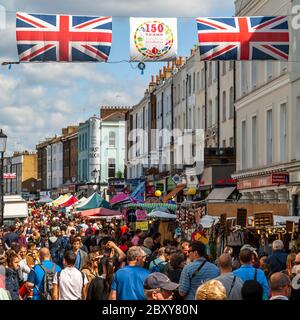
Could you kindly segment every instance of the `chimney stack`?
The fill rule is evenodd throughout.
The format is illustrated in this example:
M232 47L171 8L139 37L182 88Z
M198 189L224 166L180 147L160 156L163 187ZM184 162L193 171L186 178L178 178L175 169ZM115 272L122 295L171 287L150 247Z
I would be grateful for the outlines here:
M172 75L172 69L170 65L170 63L169 61L167 67L164 67L164 76L166 80L170 78Z
M152 74L151 78L151 82L149 84L149 92L152 93L154 91L156 84L154 80L154 76Z

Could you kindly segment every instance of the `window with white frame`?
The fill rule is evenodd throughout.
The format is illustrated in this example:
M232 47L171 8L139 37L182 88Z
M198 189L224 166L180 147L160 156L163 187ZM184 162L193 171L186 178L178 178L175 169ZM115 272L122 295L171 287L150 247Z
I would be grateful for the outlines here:
M266 63L266 67L267 81L272 78L273 74L273 62L271 61L267 61Z
M282 162L286 162L287 160L287 105L288 104L284 103L280 105L280 161Z
M227 107L226 102L226 91L223 91L222 107L222 120L225 121L226 121L226 111Z
M246 122L245 120L241 122L241 153L240 164L241 170L245 169L246 167L246 156L247 144L246 127Z
M109 147L115 147L116 141L116 133L112 131L110 131L109 134Z
M252 117L252 166L254 169L257 165L257 155L258 157L257 150L257 136L258 138L257 131L257 119L256 115Z
M214 124L217 124L219 120L219 113L218 115L219 111L219 104L218 97L216 97L215 100L215 110L214 114L215 112L214 119L215 119Z
M203 67L201 70L201 89L204 89L205 87L205 70Z
M222 61L222 75L223 77L226 73L226 64L227 62L226 61Z
M267 165L272 164L273 160L273 116L272 109L268 109L266 115L266 163Z
M208 127L211 127L212 125L212 100L209 101L208 114Z
M115 159L111 158L109 158L108 161L108 178L114 178L116 174L116 168Z
M193 87L192 85L193 89L193 93L195 93L196 87L196 75L194 71L193 74Z
M231 87L230 90L229 106L229 119L233 118L234 114L234 96L233 87Z
M197 91L201 90L200 89L200 72L197 72Z
M208 85L211 85L212 83L212 62L209 62L208 71L209 71L208 74L209 72L208 77Z
M218 78L218 68L219 66L218 61L214 61L214 80L217 80Z

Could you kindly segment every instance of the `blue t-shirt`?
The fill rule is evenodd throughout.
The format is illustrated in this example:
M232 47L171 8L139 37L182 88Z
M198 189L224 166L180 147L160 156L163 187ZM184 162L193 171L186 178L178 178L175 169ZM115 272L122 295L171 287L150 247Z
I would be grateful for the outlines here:
M29 273L27 281L34 284L33 296L33 300L40 300L41 298L40 293L42 290L43 279L44 275L44 271L41 267L40 265L36 265ZM53 264L50 260L46 260L42 262L42 264L46 269L50 270L53 268ZM57 265L56 264L55 272L58 272L62 269Z
M146 278L149 274L149 271L141 267L137 266L126 266L123 268L118 270L115 274L113 280L111 289L117 291L117 300L146 300L144 293L144 289L143 285Z
M243 265L238 269L232 272L237 276L244 282L248 280L254 280L255 276L255 268L251 265ZM268 281L262 269L257 269L256 280L256 281L260 283L263 289L263 296L264 300L268 300L269 298L269 288Z

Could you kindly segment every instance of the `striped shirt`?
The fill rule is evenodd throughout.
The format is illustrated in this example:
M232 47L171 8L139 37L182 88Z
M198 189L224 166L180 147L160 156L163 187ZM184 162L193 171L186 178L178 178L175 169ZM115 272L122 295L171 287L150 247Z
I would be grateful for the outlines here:
M202 284L207 281L215 278L219 276L219 269L213 264L207 261L203 266L199 272L193 277L192 276L202 263L206 259L201 258L187 265L186 265L182 271L180 278L179 287L179 291L186 294L185 300L195 300L195 296L197 288Z

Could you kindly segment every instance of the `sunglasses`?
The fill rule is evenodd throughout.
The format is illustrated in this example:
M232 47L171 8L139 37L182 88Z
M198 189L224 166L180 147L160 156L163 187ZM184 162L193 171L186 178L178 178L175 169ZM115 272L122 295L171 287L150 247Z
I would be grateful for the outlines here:
M300 265L300 261L294 261L293 264L296 265Z

